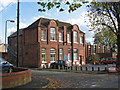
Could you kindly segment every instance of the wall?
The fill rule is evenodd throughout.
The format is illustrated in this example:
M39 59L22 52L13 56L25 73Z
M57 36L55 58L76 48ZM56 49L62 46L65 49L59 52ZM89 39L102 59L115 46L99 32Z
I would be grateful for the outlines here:
M31 80L31 70L29 69L19 68L14 69L20 72L16 72L10 73L0 74L0 77L2 77L2 88L12 88L18 86L24 85L30 82Z

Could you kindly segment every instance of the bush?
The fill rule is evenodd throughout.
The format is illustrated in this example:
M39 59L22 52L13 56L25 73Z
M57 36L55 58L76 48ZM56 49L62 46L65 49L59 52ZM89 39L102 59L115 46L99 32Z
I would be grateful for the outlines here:
M95 54L91 55L91 63L95 62L99 63L100 60L99 55Z

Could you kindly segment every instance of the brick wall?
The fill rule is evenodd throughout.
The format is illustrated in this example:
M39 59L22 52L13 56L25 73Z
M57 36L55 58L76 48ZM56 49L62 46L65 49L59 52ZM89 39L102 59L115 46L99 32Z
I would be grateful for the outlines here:
M59 60L59 51L58 49L62 48L63 50L63 59L65 55L68 55L68 49L71 49L71 65L73 62L73 65L80 65L80 61L79 60L75 61L73 60L74 55L73 51L74 49L78 49L78 60L81 56L82 64L85 64L85 33L84 33L78 29L80 28L76 25L73 26L71 30L68 30L67 26L61 26L64 28L59 28L58 25L59 24L55 22L57 21L51 20L48 25L48 27L44 27L36 26L33 27L32 25L28 26L29 27L23 30L23 34L19 36L19 66L32 67L43 67L43 64L46 68L46 64L49 68L51 62L50 53L50 49L53 48L56 50L56 60ZM56 41L51 41L50 38L50 28L53 27L56 29ZM15 52L16 50L16 37L10 37L9 40L9 45L11 41L12 42L9 48L13 48ZM46 58L47 62L42 62L42 48L45 48L46 50ZM46 30L46 41L42 41L41 38L41 30ZM77 31L78 33L78 43L74 43L73 41L74 41L73 31ZM16 59L12 54L9 54L9 58L11 58L9 61L13 62L15 65L16 63ZM59 32L62 32L63 36L63 42L59 42ZM71 36L71 43L68 43L67 40L67 36L68 32ZM80 38L81 34L83 37L83 44L80 44ZM33 23L34 24L37 22ZM12 61L14 60L14 62ZM13 58L14 57L14 59Z
M85 51L87 63L89 61L90 55L92 55L93 53L96 54L98 54L100 58L102 57L106 58L107 57L112 57L112 55L110 51L110 47L109 46L105 46L91 45L87 45L86 43L86 49L85 47L86 51L85 49L86 53ZM95 47L96 49L96 53L95 52ZM90 50L89 52L89 48L91 48ZM105 47L105 48L104 49L104 47ZM91 53L91 54L90 54L90 53Z

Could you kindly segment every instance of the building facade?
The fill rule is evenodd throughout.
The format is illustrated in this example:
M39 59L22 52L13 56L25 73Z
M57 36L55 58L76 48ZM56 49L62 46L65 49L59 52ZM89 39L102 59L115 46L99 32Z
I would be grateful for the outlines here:
M19 43L18 47L19 57L19 66L30 67L41 67L39 68L46 67L50 67L50 64L58 60L66 60L70 61L71 65L78 65L85 64L85 33L80 30L79 29L78 25L72 25L68 23L57 21L59 20L53 20L42 18L40 18L29 26L27 28L19 30L19 37L18 41ZM8 42L9 44L8 49L8 53L9 61L15 65L16 65L16 54L17 40L16 36L17 36L16 32L14 33L8 37Z
M0 43L0 57L1 57L6 60L8 60L8 58L7 47L5 46L8 46L2 43Z
M99 58L103 58L112 57L116 57L115 53L111 53L110 48L109 46L102 46L94 45L86 44L85 46L85 50L86 62L90 62L89 61L92 54L96 54L99 55Z

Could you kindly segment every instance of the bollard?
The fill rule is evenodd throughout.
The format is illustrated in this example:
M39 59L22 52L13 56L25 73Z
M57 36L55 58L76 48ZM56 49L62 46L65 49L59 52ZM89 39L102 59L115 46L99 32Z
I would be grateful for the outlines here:
M88 67L86 67L86 71L88 71Z
M100 67L98 67L98 71L100 71Z
M60 65L58 65L58 69L60 70Z
M68 70L68 66L67 65L66 70Z
M65 70L67 70L67 67L65 67Z
M94 67L92 67L92 71L94 71Z
M64 66L62 64L62 69L64 69Z
M45 69L45 65L43 65L43 69Z
M71 66L71 70L73 70L73 66Z
M53 69L55 69L56 68L54 64Z
M76 70L77 72L78 68L76 65Z
M105 71L107 71L107 67L105 67Z
M80 68L82 72L83 68L83 67L81 66Z

